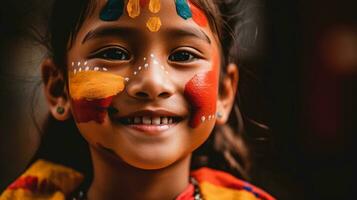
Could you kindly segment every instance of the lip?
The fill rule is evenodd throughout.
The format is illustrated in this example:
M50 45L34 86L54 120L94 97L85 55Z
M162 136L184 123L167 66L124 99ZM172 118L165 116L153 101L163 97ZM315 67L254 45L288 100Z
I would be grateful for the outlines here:
M127 125L128 128L134 129L147 135L153 135L151 136L157 135L170 129L178 124L179 122L178 123L165 125L143 125L139 124Z

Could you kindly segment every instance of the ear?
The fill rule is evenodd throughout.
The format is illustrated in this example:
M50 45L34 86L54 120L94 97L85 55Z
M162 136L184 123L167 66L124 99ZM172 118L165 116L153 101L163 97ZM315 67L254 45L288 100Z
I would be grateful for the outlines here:
M64 75L58 67L53 61L52 59L45 59L41 65L42 78L44 85L44 93L48 102L51 114L58 120L63 121L67 119L71 116L70 107L70 103L68 93L66 87L66 83Z
M230 113L233 106L237 90L239 77L239 72L238 67L237 65L233 63L229 63L227 67L226 68L226 72L223 78L221 89L219 96L218 102L217 103L217 107L216 124L218 125L222 125L226 123L228 119Z

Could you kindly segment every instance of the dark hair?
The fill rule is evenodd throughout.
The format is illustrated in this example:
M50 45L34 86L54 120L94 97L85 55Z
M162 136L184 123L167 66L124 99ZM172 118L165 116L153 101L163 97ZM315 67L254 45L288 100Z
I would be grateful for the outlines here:
M239 94L237 94L236 100L227 125L220 126L216 126L214 130L216 134L211 134L208 140L198 149L193 154L191 168L197 168L201 166L206 166L227 171L239 177L247 178L250 165L249 151L245 143L244 124L243 117L238 106L239 102ZM49 54L62 73L67 77L66 66L66 53L68 49L68 44L71 44L86 17L91 14L96 6L96 0L78 0L74 1L66 0L55 0L49 23L48 30L44 37L41 38L42 43L48 48ZM222 66L225 66L228 62L233 62L238 64L240 51L238 38L242 26L245 22L239 12L246 9L240 5L247 3L245 0L192 0L192 2L202 9L208 17L210 27L220 40L221 48ZM72 119L66 121L65 123L59 122L49 115L48 119L43 130L43 138L34 160L38 158L42 158L62 163L70 166L85 172L90 172L90 158L69 160L84 153L83 149L89 150L80 134L72 134L78 131ZM55 138L61 137L66 143L60 144ZM56 148L62 147L63 148L59 154ZM226 70L222 67L221 74ZM60 134L62 132L68 133L66 135ZM48 142L55 145L46 145ZM78 154L78 149L81 149L80 154ZM68 145L68 141L73 141Z

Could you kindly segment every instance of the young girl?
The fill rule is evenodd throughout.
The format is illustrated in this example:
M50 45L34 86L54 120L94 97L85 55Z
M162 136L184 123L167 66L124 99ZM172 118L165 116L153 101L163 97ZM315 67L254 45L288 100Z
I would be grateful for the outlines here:
M225 14L229 14L235 2L207 0L81 0L76 1L58 0L54 4L49 31L50 56L44 60L41 67L45 93L52 116L47 127L56 123L58 137L80 133L88 144L93 168L89 173L83 173L65 166L44 160L35 161L24 174L3 192L1 199L141 199L212 199L217 200L234 199L274 199L269 194L219 169L235 170L245 177L246 159L244 144L234 131L238 122L241 134L242 122L235 100L239 75L235 59L236 53L231 31L235 29L235 22L226 21ZM61 144L61 149L65 149L69 140ZM77 148L78 152L84 152L82 148ZM217 168L200 167L204 165ZM66 150L56 150L62 153Z

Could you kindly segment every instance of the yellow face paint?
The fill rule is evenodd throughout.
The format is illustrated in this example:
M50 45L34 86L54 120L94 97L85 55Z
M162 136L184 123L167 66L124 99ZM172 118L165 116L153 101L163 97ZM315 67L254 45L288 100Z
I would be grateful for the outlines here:
M128 15L132 18L134 18L140 15L140 0L129 0L127 4L127 9Z
M160 0L150 0L149 6L149 10L153 13L157 13L159 12L161 7L160 2Z
M106 72L94 71L82 71L75 74L71 72L69 75L69 88L72 99L77 100L84 99L88 100L101 99L116 95L124 89L124 78L121 76Z
M161 21L159 17L150 17L146 24L146 25L151 32L157 32L160 28L162 24L161 25Z

